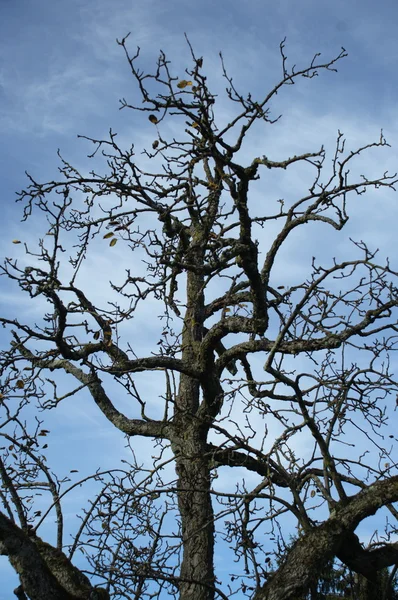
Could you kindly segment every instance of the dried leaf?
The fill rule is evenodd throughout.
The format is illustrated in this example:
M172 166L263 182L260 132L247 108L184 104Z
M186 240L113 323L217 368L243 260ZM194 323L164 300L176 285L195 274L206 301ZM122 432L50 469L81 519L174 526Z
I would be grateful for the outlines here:
M159 140L155 140L152 144L152 148L155 149L159 146Z
M316 495L316 491L314 490L312 490L310 495L312 498Z
M93 336L95 340L98 340L100 336L100 331L96 331L94 334L94 336Z
M12 243L15 244L20 244L21 242L20 240L16 239L12 240Z
M103 239L108 239L114 236L114 232L110 232L106 234L103 237Z
M110 242L110 244L108 244L112 247L116 245L115 244L117 243L117 238L113 238Z
M151 123L156 124L158 123L158 120L156 116L152 114L148 116L148 118Z
M17 380L16 385L17 388L20 389L24 389L25 385L24 381L22 380Z
M51 432L48 430L44 429L40 431L39 430L38 436L44 437L48 435Z
M182 80L177 84L177 86L179 89L183 89L188 86L192 86L192 81Z

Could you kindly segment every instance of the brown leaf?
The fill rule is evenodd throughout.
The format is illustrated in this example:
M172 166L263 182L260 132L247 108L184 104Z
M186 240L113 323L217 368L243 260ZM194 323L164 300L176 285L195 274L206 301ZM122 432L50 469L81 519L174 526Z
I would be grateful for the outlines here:
M156 140L152 143L152 148L155 149L159 146L159 142L160 141Z
M152 114L148 116L148 118L151 123L156 124L158 123L158 120L156 116Z
M17 388L20 389L24 389L25 385L24 381L22 380L17 380L16 385Z
M48 430L44 429L40 431L39 430L38 436L44 437L51 432Z

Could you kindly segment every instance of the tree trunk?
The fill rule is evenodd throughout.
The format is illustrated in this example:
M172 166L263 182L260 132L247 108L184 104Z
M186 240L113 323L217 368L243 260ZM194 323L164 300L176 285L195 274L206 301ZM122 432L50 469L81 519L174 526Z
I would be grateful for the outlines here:
M172 446L175 453L178 479L178 503L181 521L183 545L183 555L180 574L180 600L214 600L214 520L210 489L210 477L209 460L207 456L207 440L208 424L200 420L198 413L200 402L200 382L181 373L173 420L175 434ZM182 360L188 364L196 364L198 357L198 350L203 334L204 307L203 284L203 276L190 271L187 275L187 297L188 301L182 335ZM192 261L200 265L203 261L201 249L196 249L192 256Z
M178 502L181 520L183 545L183 556L180 575L181 579L180 588L180 600L214 600L214 570L213 566L214 536L213 510L210 493L210 476L206 454L206 442L201 437L197 429L192 427L186 434L181 454L176 460L176 467L178 475Z

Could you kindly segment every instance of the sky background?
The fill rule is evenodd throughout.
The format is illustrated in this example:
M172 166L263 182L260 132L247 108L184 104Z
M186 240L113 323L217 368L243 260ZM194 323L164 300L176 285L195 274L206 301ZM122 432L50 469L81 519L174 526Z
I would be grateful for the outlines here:
M26 185L25 170L40 180L50 180L57 175L57 148L73 165L87 165L85 155L92 149L76 138L77 134L105 137L110 127L119 133L120 139L142 145L151 141L153 134L147 119L129 111L119 111L119 99L124 97L133 104L139 98L122 50L114 41L130 32L129 48L141 47L141 68L151 70L161 48L172 61L175 74L181 76L190 64L184 33L188 35L197 55L204 57L204 69L217 92L223 90L218 52L222 51L229 72L240 89L250 89L260 97L277 83L282 75L279 44L286 36L286 53L291 62L306 66L317 51L327 60L337 56L343 45L349 56L338 64L338 73L322 73L315 80L303 80L279 95L274 111L285 116L279 124L253 136L253 156L265 154L274 161L299 152L315 151L322 143L332 151L338 129L345 133L350 149L379 139L381 127L392 148L369 153L358 164L359 173L379 175L388 170L397 171L398 126L396 105L398 49L396 38L398 7L395 1L305 0L224 0L195 2L170 0L67 0L0 0L0 207L0 256L7 256L20 250L11 244L12 239L33 240L43 232L35 228L35 219L21 226L21 206L14 203L15 193ZM342 235L313 230L312 245L306 246L298 235L289 254L281 258L280 271L281 283L303 278L313 253L343 256L349 245L349 237L366 239L372 248L396 261L397 198L392 192L381 191L357 199L351 220ZM73 406L61 406L57 414L58 434L52 441L55 457L65 453L65 439L76 442L68 450L69 468L89 468L92 462L90 436L113 450L101 458L101 468L107 468L124 452L122 436L107 425L92 407L74 401ZM0 283L0 308L3 314L19 313L31 319L41 307L32 306L2 279ZM301 173L294 170L275 182L274 192L284 198L299 189ZM8 600L17 582L4 558L0 556L0 577L5 583L0 600ZM143 346L149 336L151 309L149 304L135 333L143 336ZM101 271L112 271L119 256L116 252L109 256L101 256ZM143 383L156 402L157 385L151 376ZM92 265L93 284L100 286L95 260ZM71 505L69 517L73 520L75 507Z

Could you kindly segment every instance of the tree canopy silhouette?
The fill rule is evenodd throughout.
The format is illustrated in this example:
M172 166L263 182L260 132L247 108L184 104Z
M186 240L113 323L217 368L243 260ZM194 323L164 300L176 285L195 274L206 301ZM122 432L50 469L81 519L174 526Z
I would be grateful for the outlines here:
M391 362L397 343L397 272L362 241L353 242L351 255L342 260L314 257L307 277L281 285L280 256L296 231L317 226L342 231L349 218L351 199L370 191L395 187L397 176L382 171L377 178L353 177L353 167L369 149L388 146L384 136L356 150L347 150L343 134L339 132L334 153L329 157L323 148L279 159L273 155L272 135L276 135L278 118L271 109L281 88L336 68L346 51L325 62L318 53L306 66L290 66L281 42L282 79L260 98L237 88L221 57L221 73L227 84L225 99L212 93L206 77L206 61L196 55L188 42L191 66L178 78L162 51L153 74L140 69L140 51L130 53L126 37L118 42L124 51L141 99L136 105L123 98L121 108L139 112L154 137L148 147L124 146L111 129L108 139L84 138L92 144L92 170L86 174L60 155L59 178L43 183L30 174L28 186L17 197L23 205L24 220L41 215L45 227L35 249L21 238L22 259L6 258L2 273L33 302L43 301L42 319L35 322L18 314L0 319L5 330L1 361L1 479L0 546L22 581L15 595L35 600L174 597L183 600L248 597L258 600L290 600L305 592L334 557L372 582L383 568L398 562L398 549L389 537L394 525L388 525L385 537L367 548L354 532L363 520L385 507L395 520L398 489L392 438L384 437L398 389ZM90 401L131 447L131 460L81 480L80 494L91 481L97 492L89 493L71 542L64 534L63 502L77 487L53 473L51 447L47 447L46 416L78 395ZM287 198L275 200L270 183L273 172L303 166L303 189L293 189ZM132 327L149 305L157 338L148 340L145 322L140 337ZM56 520L56 545L51 545L39 535L50 510ZM249 133L257 126L268 131L261 156L253 152ZM230 547L237 561L221 571L215 567L215 547L220 555ZM163 385L155 404L142 377L148 372ZM142 436L155 440L150 467L136 441ZM290 547L284 536L286 521L299 528L298 540ZM100 261L104 252L114 260L115 272L104 272ZM74 555L80 548L87 562L80 569Z

